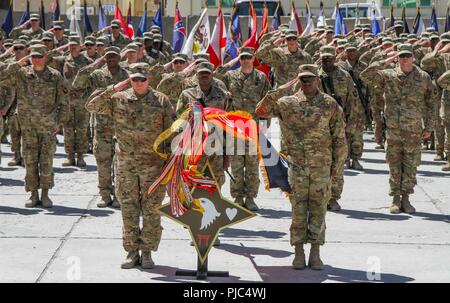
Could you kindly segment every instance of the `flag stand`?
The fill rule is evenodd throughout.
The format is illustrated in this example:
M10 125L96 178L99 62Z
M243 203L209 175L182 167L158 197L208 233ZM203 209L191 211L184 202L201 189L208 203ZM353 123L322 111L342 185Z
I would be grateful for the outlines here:
M187 276L196 277L197 280L207 280L208 277L229 277L229 272L227 271L208 271L208 256L202 264L198 255L197 260L197 270L177 270L175 275L178 276Z

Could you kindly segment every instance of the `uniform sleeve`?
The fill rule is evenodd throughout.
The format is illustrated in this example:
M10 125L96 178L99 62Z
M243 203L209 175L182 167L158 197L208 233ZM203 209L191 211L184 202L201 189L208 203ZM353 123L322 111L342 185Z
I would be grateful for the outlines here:
M9 64L6 68L0 68L0 85L4 86L13 87L17 85L17 80L20 76L20 74L21 66L17 63L11 63L13 64Z
M439 70L443 63L443 57L438 54L429 53L423 58L420 65L423 70L431 74L432 73Z
M96 69L95 65L91 64L79 70L72 84L73 89L80 89L87 88L92 72Z
M429 131L430 132L434 130L436 121L436 116L437 108L438 104L432 96L432 90L434 86L429 75L425 75L424 84L426 89L425 91L424 98L426 107L424 113L423 121L425 130Z
M336 102L334 112L331 118L329 123L330 131L332 139L332 165L331 167L333 171L343 171L343 167L348 153L348 149L345 134L345 124L343 118L343 112Z
M270 118L276 117L280 117L280 113L277 101L279 98L279 94L280 94L278 90L276 90L268 93L263 97L261 101L257 104L255 114L261 118L269 119Z
M256 53L256 57L260 60L269 65L273 65L282 62L281 60L280 62L280 57L278 54L278 48L276 48L274 44L271 41L259 49Z
M361 72L360 77L363 82L367 85L370 86L375 86L375 85L381 89L382 91L384 88L384 78L380 72L381 70L385 69L385 61L379 61L371 64L364 70Z
M113 111L113 102L112 97L116 92L113 85L111 85L104 91L99 94L92 94L89 98L86 104L86 108L88 112L106 115L112 117Z
M188 102L189 104L189 99L185 93L182 93L179 98L177 104L176 108L176 112L177 116L180 116L187 108Z
M176 112L175 111L172 105L169 100L165 95L164 98L163 104L164 108L163 114L164 112L163 119L163 129L165 130L169 128L170 128L173 123L177 118ZM164 153L169 153L171 152L170 148L171 144L171 140L165 140L164 145Z
M57 84L57 107L58 111L57 116L57 121L59 125L64 124L68 121L69 113L69 102L68 91L67 82L61 77Z
M438 81L437 82L441 88L442 88L446 90L450 90L450 70L446 72L438 79Z

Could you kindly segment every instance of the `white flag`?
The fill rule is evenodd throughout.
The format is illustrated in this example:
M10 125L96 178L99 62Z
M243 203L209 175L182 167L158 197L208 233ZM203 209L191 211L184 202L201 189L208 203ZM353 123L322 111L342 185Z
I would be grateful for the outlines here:
M70 25L70 31L71 33L75 33L79 36L82 37L82 33L77 19L76 16L75 10L75 6L73 6L72 10L71 8Z
M190 33L188 38L182 49L181 53L185 54L191 58L193 54L203 52L201 53L205 53L207 49L210 42L210 36L211 38L208 10L209 9L205 8L200 17L200 18Z

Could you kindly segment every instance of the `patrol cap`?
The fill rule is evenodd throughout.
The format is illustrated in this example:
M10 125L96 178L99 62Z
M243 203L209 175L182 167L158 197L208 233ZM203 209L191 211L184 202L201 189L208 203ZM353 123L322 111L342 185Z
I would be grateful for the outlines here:
M54 41L54 34L50 32L44 32L43 35L42 39L40 40L45 41Z
M387 45L393 45L394 43L391 39L385 38L384 40L383 38L382 46Z
M138 52L139 48L139 46L138 45L134 43L131 43L127 45L124 49L125 52Z
M408 34L407 37L409 39L418 39L417 34L410 33L412 34Z
M26 47L27 42L25 40L19 39L17 39L13 41L12 46L17 47Z
M208 62L201 62L197 67L197 74L203 72L212 73L214 68L214 65Z
M146 78L148 77L150 73L149 72L150 68L149 64L141 62L142 63L135 63L130 66L130 70L131 72L130 77L131 79L136 78Z
M436 32L435 28L433 27L427 27L426 29L426 33L427 32L433 33Z
M185 54L179 53L175 53L173 56L173 60L178 61L182 61L187 62L188 60L188 56Z
M403 22L402 20L397 20L396 22L395 20L394 27L395 28L402 28L404 27Z
M115 19L111 21L111 27L114 28L120 28L121 26L121 24L119 20Z
M337 42L337 48L345 48L346 45L348 41L347 39L338 39Z
M328 34L329 32L334 33L334 28L331 26L326 26L325 32L326 31Z
M402 44L404 43L404 39L400 37L396 37L398 38L394 38L393 41L393 42L397 44L397 43Z
M39 21L40 19L40 15L35 13L34 13L30 15L30 20L33 21L37 21L35 20Z
M38 39L33 39L27 43L31 46L38 45L42 44L42 41ZM26 41L25 39L24 41Z
M293 38L297 39L298 37L298 32L295 30L290 30L286 32L286 39Z
M120 48L119 48L115 46L111 46L105 49L105 55L113 55L120 56Z
M109 45L109 39L106 37L100 37L96 39L96 44L99 45Z
M87 45L91 45L91 46L96 44L96 38L92 36L89 36L85 38L84 44Z
M338 39L342 39L345 37L343 35L339 34L337 35L336 36L335 34L334 39L336 39L336 42Z
M407 38L409 34L407 33L401 33L399 37L403 38Z
M56 29L62 29L60 30L64 29L64 21L53 21L53 28Z
M20 39L27 41L31 41L30 40L29 36L25 35L20 35L19 38Z
M361 25L356 25L354 29L356 31L361 31L362 29Z
M371 31L371 27L370 24L363 24L362 26L362 30L365 31Z
M5 39L4 44L5 48L8 48L12 46L13 44L13 40L11 39Z
M242 47L239 49L240 55L239 53L239 57L245 56L249 56L253 57L255 52L255 49L251 47Z
M346 44L345 47L348 50L357 50L358 48L356 43L354 42L350 42Z
M150 32L146 32L145 34L144 32L144 40L153 40L154 36L154 34Z
M72 45L80 45L81 43L81 38L78 36L74 35L69 37L69 43L67 44Z
M208 61L209 63L210 59L210 55L207 53L197 53L199 54L194 54L193 57L194 60L198 60L196 59L202 58Z
M440 37L441 41L446 43L450 42L450 33L446 32L448 33L443 33Z
M421 37L422 38L429 38L431 35L431 33L427 32L422 32Z
M209 60L207 60L204 58L199 58L194 61L194 62L197 67L200 63L205 62L209 62Z
M45 45L41 44L37 44L30 47L31 50L30 55L31 56L43 56L47 53L47 49Z
M142 46L143 46L144 39L141 37L135 37L133 41L133 43L135 43L141 47Z
M287 24L281 24L278 29L281 31L287 29L288 29L291 27Z
M320 48L320 57L334 57L336 56L336 52L335 48L331 46L325 45Z
M398 55L407 54L413 54L413 50L412 45L408 44L401 44L397 47L398 53Z
M321 25L322 26L318 26L316 29L317 32L324 32L325 30L325 28Z
M430 40L435 39L440 39L439 35L437 34L439 33L433 32L430 36Z
M154 34L153 37L153 41L156 42L162 42L163 36L160 34Z
M307 77L305 76L317 77L318 75L318 66L314 64L302 64L304 65L300 65L298 70L299 72L299 77Z
M160 29L158 25L152 25L150 29L151 32L156 33L160 33Z

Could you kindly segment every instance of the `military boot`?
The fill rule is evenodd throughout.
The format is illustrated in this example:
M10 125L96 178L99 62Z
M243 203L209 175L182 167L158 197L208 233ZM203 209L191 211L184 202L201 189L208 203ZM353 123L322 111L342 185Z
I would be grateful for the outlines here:
M345 169L351 169L351 164L349 159L345 161L345 167L344 165Z
M401 203L403 212L407 213L408 214L414 214L416 211L414 207L411 204L409 200L409 195L405 194L401 196L403 197L402 198Z
M390 213L393 214L399 214L401 210L401 200L399 195L395 195L393 198L393 200L392 204L390 208Z
M322 270L323 268L323 263L321 259L320 258L320 245L316 244L312 244L309 257L308 266L313 270Z
M109 206L112 202L112 201L111 197L109 193L101 193L101 202L97 203L97 207L101 208L105 208Z
M448 161L446 165L444 166L443 166L441 170L445 172L446 172L450 171L450 158L446 161Z
M69 154L68 153L67 158L63 163L62 166L65 167L71 166L75 166L75 159L74 154Z
M242 197L238 197L234 200L234 204L235 203L241 206L244 206L244 198Z
M443 153L437 153L433 160L434 161L444 161L445 159L445 157Z
M151 251L142 251L141 259L140 263L141 263L142 268L147 269L153 269L155 264L154 263L151 256Z
M330 199L330 201L328 203L328 210L335 211L339 211L341 210L341 206L339 204L336 199Z
M121 268L124 269L131 269L138 265L140 260L139 251L135 250L137 251L133 251L129 252L125 260L121 265Z
M111 206L116 209L120 209L121 207L120 203L116 196L114 194L113 199L113 201Z
M20 153L16 153L18 152L14 153L14 157L13 158L8 164L8 166L18 166L22 165L22 157L21 159Z
M292 265L293 265L293 269L297 270L301 270L305 269L306 265L305 255L304 250L303 244L299 244L295 246L295 256Z
M376 145L375 148L377 150L384 150L385 149L384 144L380 143Z
M246 208L251 211L258 211L259 209L255 202L254 203L254 198L250 197L247 197L245 200L245 208Z
M77 157L77 164L76 162L77 167L84 168L86 167L86 163L83 158L83 155L82 154L78 154Z
M363 170L363 166L360 163L358 159L353 159L352 162L352 168L356 170L361 171Z
M39 203L39 197L38 192L36 189L34 192L33 190L30 197L27 201L25 205L26 208L32 208L36 207Z
M48 194L49 190L47 189L42 189L41 196L41 202L43 207L46 208L51 208L53 207L53 203L51 199L49 198Z
M428 142L423 142L421 146L421 149L424 150L428 150L429 149L429 145Z

